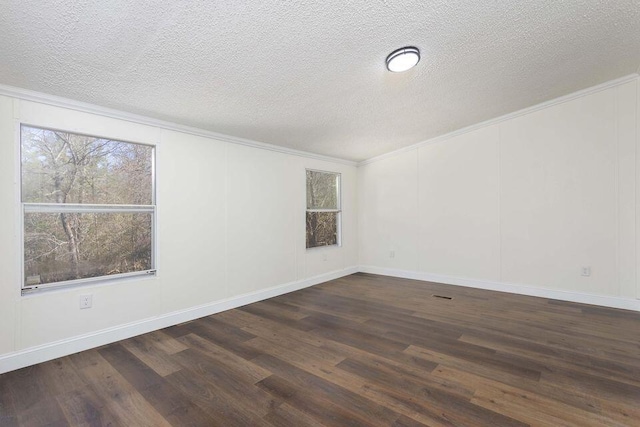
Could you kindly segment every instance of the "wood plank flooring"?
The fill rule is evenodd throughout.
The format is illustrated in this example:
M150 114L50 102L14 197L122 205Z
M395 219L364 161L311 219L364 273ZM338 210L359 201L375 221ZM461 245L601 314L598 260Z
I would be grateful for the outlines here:
M9 373L0 376L0 426L171 426L527 426L640 426L640 313L360 273L307 289ZM453 298L435 298L434 294Z

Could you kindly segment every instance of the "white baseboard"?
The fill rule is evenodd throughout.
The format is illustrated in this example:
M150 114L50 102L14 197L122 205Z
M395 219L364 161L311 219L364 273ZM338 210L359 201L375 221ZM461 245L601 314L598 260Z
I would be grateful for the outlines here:
M359 272L483 289L601 306L640 311L640 300L573 292L513 284L440 275L413 271L393 269L371 266L358 266L335 271L310 278L207 304L169 313L114 327L6 354L0 356L0 374L100 346L174 325L295 291Z
M455 277L414 271L394 269L371 266L360 266L360 272L432 282L490 290L565 301L636 311L640 311L640 300L634 299L575 292L499 282Z
M299 281L289 283L219 301L198 306L98 331L10 353L0 356L0 374L82 351L160 329L249 304L319 284L358 272L358 267L349 267Z

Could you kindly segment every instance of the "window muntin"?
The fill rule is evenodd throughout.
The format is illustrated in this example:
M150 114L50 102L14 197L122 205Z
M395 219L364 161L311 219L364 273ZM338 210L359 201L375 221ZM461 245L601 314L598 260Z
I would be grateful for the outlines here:
M312 170L306 170L306 177L307 208L306 213L306 247L311 248L324 246L341 245L341 240L340 232L341 226L341 201L340 174L336 173Z
M21 125L21 192L23 212L23 253L24 271L23 291L71 284L108 277L115 277L155 272L154 232L155 222L154 158L155 150L153 146L90 136L26 125Z

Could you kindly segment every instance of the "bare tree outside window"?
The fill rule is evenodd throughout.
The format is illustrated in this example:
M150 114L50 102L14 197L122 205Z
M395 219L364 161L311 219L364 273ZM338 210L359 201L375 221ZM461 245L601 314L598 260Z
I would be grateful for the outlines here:
M43 285L89 278L153 270L153 226L155 213L153 171L154 147L146 145L21 125L21 142L22 198L24 214L24 288L34 288Z
M341 217L340 194L340 174L336 173L326 172L311 170L306 170L306 177L307 208L306 215L306 248L312 248L322 246L340 245L340 221Z

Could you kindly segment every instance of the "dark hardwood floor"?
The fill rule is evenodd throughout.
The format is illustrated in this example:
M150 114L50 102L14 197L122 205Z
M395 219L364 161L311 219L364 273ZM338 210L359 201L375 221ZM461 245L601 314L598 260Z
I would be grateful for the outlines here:
M357 274L332 282L20 370L0 376L0 426L77 425L152 426L494 426L640 426L640 313L480 290L364 274ZM454 299L436 298L434 294Z

